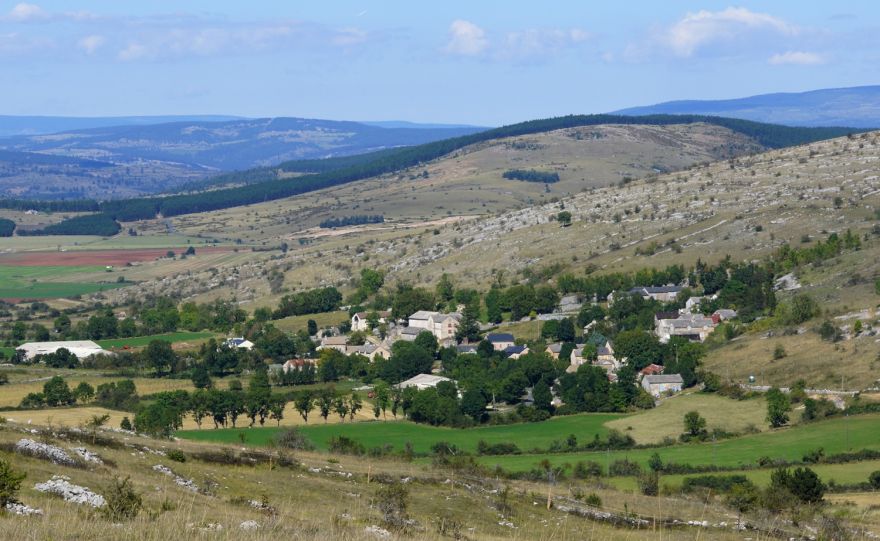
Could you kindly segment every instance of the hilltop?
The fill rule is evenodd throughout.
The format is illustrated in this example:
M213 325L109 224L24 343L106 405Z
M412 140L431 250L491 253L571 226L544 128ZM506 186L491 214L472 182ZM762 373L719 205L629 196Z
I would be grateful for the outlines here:
M690 114L713 115L794 126L846 126L860 128L880 128L880 86L862 86L858 87L814 90L803 92L764 94L742 98L719 100L677 100L646 106L633 107L615 111L615 114L640 116L651 114Z
M4 174L0 182L0 195L23 198L50 199L111 199L174 191L182 186L219 172L273 165L286 160L342 156L423 143L476 132L482 128L469 127L374 125L362 123L293 118L267 118L257 119L135 117L120 119L118 125L101 125L114 119L39 119L35 124L24 119L12 119L36 128L68 125L81 127L58 132L11 136L0 139L0 148L6 151L0 158ZM75 167L36 171L23 158L41 156L77 162ZM14 127L17 123L0 117L0 127L11 123ZM95 161L105 165L94 166Z

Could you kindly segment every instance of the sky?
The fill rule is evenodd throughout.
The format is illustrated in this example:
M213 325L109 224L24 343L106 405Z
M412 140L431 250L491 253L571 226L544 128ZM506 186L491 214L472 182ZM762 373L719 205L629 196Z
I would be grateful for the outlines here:
M244 1L240 0L184 1L62 1L0 2L0 114L92 116L189 114L224 114L256 117L285 116L347 120L379 120L496 125L565 114L596 113L676 99L714 99L880 83L880 2L838 0L834 2L790 1L757 2L629 1L624 2L481 0Z

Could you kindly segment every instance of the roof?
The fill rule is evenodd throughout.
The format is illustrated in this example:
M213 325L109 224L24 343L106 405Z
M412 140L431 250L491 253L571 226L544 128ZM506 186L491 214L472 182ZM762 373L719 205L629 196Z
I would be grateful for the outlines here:
M89 340L82 340L78 341L57 341L35 342L26 343L19 346L16 349L24 351L26 355L30 358L40 355L54 353L59 349L64 348L77 357L86 357L100 353L108 353L99 345L93 341Z
M453 381L449 378L448 378L431 374L419 374L398 384L398 388L403 388L415 386L421 388L430 387L434 387L441 382L446 381Z
M427 320L431 317L439 314L438 312L430 311L426 311L420 310L411 315L410 315L408 319L423 320Z
M672 293L676 293L680 292L683 288L682 286L670 285L665 286L638 286L633 288L628 291L631 293L645 293L649 294Z
M527 350L527 346L522 346L512 345L514 346L509 346L503 350L503 353L507 355L521 354Z
M643 381L645 381L649 384L682 384L683 380L680 374L659 374L655 375L646 375Z
M470 344L462 344L456 346L457 352L462 353L477 353L477 346Z
M655 320L662 320L677 319L680 317L680 313L677 311L660 311L655 314Z
M430 332L423 328L415 327L403 327L400 332L401 334L412 335L417 335L423 332Z
M512 342L516 340L513 335L509 333L494 333L492 334L488 334L486 338L490 343L499 342Z
M329 336L331 337L326 337L322 339L322 345L326 346L341 345L347 345L348 340L348 336Z
M548 345L547 348L550 352L555 353L560 353L564 344L560 342L556 342L558 343L553 343Z
M644 375L656 375L660 374L664 371L664 367L660 365L655 364L651 364L643 368L640 372Z

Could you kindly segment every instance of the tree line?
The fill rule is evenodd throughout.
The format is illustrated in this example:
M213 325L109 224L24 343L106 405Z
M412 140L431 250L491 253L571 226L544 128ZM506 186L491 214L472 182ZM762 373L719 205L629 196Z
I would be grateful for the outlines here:
M638 117L617 115L599 114L595 115L574 115L529 121L415 146L366 154L361 158L337 162L339 166L299 177L294 181L278 178L274 169L260 169L257 174L247 171L239 173L249 180L248 185L197 193L99 202L83 200L81 208L101 212L116 220L129 221L154 218L159 212L165 217L228 208L285 198L384 174L401 171L441 157L469 145L499 138L530 134L567 128L605 124L628 124L667 125L703 122L724 127L753 138L765 147L778 148L851 134L858 130L846 128L811 128L782 126L728 118L697 115L649 115ZM13 200L1 200L0 204L10 208L30 208L38 210L60 209L66 202L24 202ZM278 167L282 170L289 166L287 161Z
M557 183L560 179L558 172L550 172L534 170L513 169L503 172L502 177L506 179L540 183Z
M384 223L384 216L380 215L356 215L347 217L331 218L321 221L319 225L322 228L333 228L347 226L380 223Z

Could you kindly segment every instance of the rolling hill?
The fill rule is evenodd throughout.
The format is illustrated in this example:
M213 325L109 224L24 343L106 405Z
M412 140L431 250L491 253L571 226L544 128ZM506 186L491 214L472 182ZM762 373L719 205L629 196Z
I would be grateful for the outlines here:
M615 114L639 116L653 114L684 114L715 115L792 126L847 126L859 128L880 128L880 86L863 86L847 88L825 89L794 93L773 93L735 99L717 100L681 100L618 110Z

